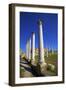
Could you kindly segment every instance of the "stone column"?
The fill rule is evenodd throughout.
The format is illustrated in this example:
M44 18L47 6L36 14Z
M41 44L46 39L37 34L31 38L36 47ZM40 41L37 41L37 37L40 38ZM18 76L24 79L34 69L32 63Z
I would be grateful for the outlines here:
M47 58L48 56L48 47L47 49Z
M26 57L28 60L29 49L29 45L27 40L26 47Z
M31 58L31 38L29 38L29 42L28 53L28 59L30 62Z
M42 21L40 20L38 21L39 27L39 63L45 63L44 55L44 51L43 40L43 32L42 25Z
M43 32L42 25L42 21L40 20L38 21L39 27L39 62L41 73L44 75L46 72L47 68L47 64L45 63L44 52L43 37Z
M36 33L32 32L32 64L35 65L35 34Z
M52 54L54 54L54 50L52 48Z

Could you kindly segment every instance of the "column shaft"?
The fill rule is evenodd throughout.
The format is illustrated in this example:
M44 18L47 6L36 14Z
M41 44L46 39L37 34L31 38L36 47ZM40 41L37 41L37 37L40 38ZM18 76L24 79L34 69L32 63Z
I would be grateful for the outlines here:
M47 58L48 56L48 48L47 50Z
M32 63L35 62L35 33L32 33Z
M39 59L40 61L38 62L43 63L45 62L44 57L44 49L43 42L43 38L42 25L42 21L39 21Z
M26 47L26 57L28 60L29 49L29 45L27 40Z
M29 55L29 62L31 59L31 37L29 40L29 53L28 51Z

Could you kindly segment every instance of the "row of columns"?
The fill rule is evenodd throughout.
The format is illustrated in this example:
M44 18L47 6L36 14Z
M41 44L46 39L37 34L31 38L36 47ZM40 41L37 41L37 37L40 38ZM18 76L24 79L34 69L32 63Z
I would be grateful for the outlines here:
M32 38L29 39L26 44L26 56L29 61L32 59L32 62L36 61L35 60L35 34L36 33L32 32ZM32 44L31 42L32 40Z
M28 60L32 60L32 64L36 63L35 62L35 34L36 33L32 32L32 38L29 38L29 39L26 44L26 56ZM43 35L42 22L40 19L38 22L39 29L38 33L39 37L39 61L37 62L41 63L45 63L44 54L44 46L43 39Z

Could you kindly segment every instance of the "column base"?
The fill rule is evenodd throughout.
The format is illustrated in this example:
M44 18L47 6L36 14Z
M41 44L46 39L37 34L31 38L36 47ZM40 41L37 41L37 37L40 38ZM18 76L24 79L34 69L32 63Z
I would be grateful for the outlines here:
M47 63L43 62L45 63L40 63L39 66L40 64L41 73L44 74L46 73L47 67Z

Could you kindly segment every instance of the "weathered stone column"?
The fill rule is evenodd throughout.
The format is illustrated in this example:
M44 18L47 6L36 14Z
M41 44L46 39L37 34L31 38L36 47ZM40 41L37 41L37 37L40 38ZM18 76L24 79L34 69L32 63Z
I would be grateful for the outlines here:
M47 64L45 63L44 52L44 48L43 39L43 35L42 22L41 20L38 21L39 29L39 63L42 75L43 73L44 75L47 68Z
M28 60L29 49L29 45L27 40L26 47L26 57Z
M31 58L31 38L29 38L28 49L28 59L30 62Z
M47 49L47 58L48 56L48 47Z
M52 48L52 54L54 54L54 50Z
M39 63L45 63L44 55L44 51L43 40L43 34L42 25L42 21L40 20L38 21L39 29Z
M32 32L32 64L36 65L35 64L35 34L36 33Z

